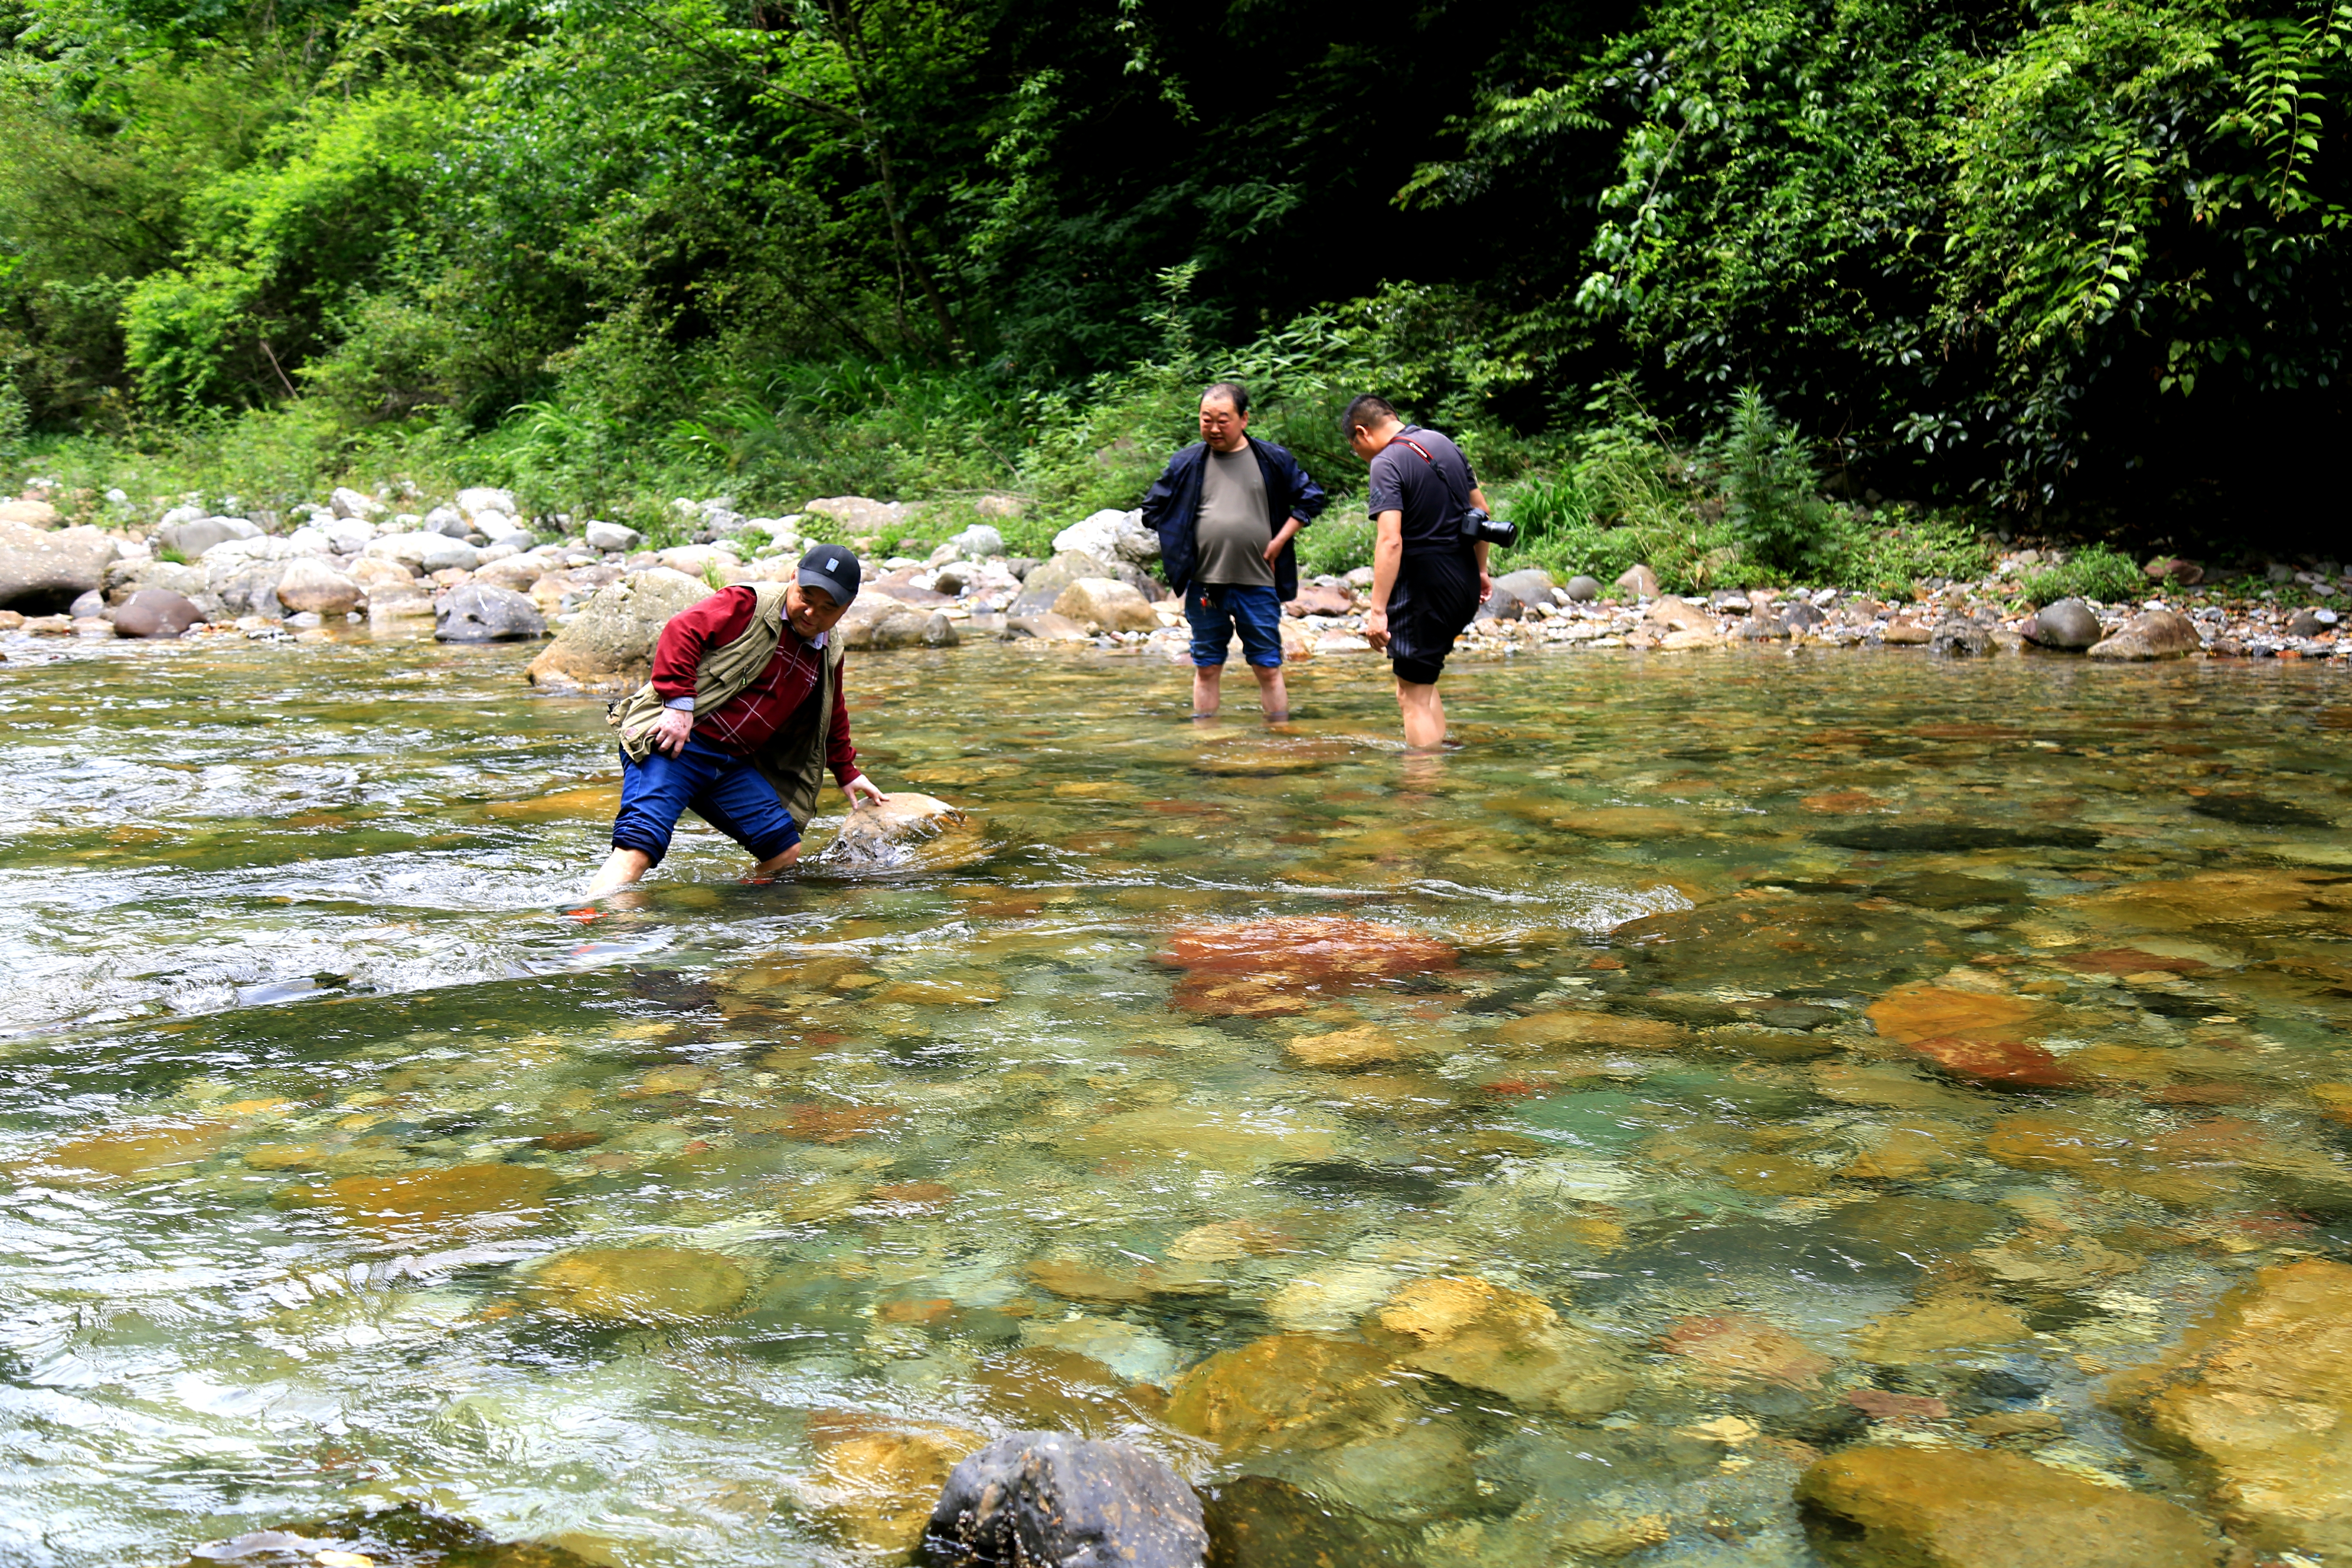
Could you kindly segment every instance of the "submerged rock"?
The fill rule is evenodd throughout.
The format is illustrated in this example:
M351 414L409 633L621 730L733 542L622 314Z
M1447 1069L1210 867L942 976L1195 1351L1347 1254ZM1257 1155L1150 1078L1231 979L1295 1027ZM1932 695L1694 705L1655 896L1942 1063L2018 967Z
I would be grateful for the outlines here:
M1336 1445L1370 1422L1382 1426L1401 1403L1381 1376L1394 1359L1387 1351L1359 1339L1322 1333L1274 1334L1214 1355L1188 1371L1176 1384L1165 1416L1171 1426L1235 1451L1278 1447L1323 1447Z
M691 1248L631 1247L583 1249L561 1254L534 1268L525 1285L525 1294L533 1303L584 1318L614 1321L664 1322L726 1315L740 1305L750 1287L741 1267L722 1255Z
M1475 1278L1442 1278L1409 1284L1373 1315L1379 1328L1404 1341L1401 1363L1530 1405L1590 1416L1612 1410L1636 1383L1603 1340L1561 1320L1549 1305L1532 1295Z
M550 1543L503 1542L469 1522L433 1512L411 1501L376 1511L357 1510L324 1519L283 1524L207 1543L195 1549L179 1568L213 1568L219 1564L236 1564L237 1568L318 1568L323 1564L373 1564L386 1568L589 1568L592 1560Z
M337 1211L351 1224L376 1231L434 1230L462 1220L497 1215L516 1215L540 1209L560 1182L552 1173L534 1167L508 1164L468 1164L391 1175L353 1175L317 1187L298 1187L286 1194L287 1203L324 1206Z
M1126 1444L1090 1441L1057 1433L1017 1432L1001 1438L956 1464L929 1520L922 1559L935 1568L980 1568L983 1565L1031 1563L1064 1568L1199 1568L1209 1544L1200 1499L1164 1462Z
M2090 1481L2009 1453L1885 1447L1851 1447L1814 1462L1798 1483L1797 1493L1815 1550L1839 1568L2217 1568L2227 1546L2210 1527L2175 1503Z
M2019 1312L2000 1301L1973 1294L1956 1293L1938 1296L1872 1322L1855 1336L1855 1349L1866 1360L1884 1365L1934 1363L1953 1359L1963 1353L2030 1342L2032 1333Z
M2352 1267L2319 1258L2264 1268L2223 1298L2212 1312L2155 1363L2119 1374L2108 1384L2107 1402L2127 1412L2159 1446L2189 1456L2206 1479L2214 1504L2231 1526L2259 1549L2335 1558L2352 1554Z
M812 1439L821 1453L814 1489L821 1514L853 1544L865 1551L903 1558L921 1547L937 1500L959 1461L987 1444L983 1435L959 1427L946 1426L912 1430L880 1429L864 1415L820 1416L812 1419Z
M1819 1387L1822 1375L1834 1363L1773 1323L1745 1313L1678 1320L1661 1339L1662 1348L1685 1360L1703 1384L1729 1385L1748 1383L1771 1383L1808 1390Z
M1344 917L1287 916L1231 924L1198 925L1179 929L1159 958L1161 963L1193 972L1273 975L1305 983L1368 983L1396 976L1453 969L1460 957L1452 946L1407 929Z
M1210 1544L1210 1561L1223 1568L1347 1568L1421 1560L1408 1548L1412 1538L1401 1527L1370 1520L1345 1505L1307 1493L1290 1482L1266 1476L1248 1475L1205 1489L1204 1522Z

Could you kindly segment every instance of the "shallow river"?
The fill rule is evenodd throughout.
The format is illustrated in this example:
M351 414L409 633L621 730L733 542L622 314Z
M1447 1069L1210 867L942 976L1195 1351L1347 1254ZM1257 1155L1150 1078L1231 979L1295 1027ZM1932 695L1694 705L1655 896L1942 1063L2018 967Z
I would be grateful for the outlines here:
M173 647L12 645L0 673L0 1562L170 1564L207 1541L308 1521L287 1563L337 1542L406 1562L352 1518L404 1501L566 1551L512 1561L738 1565L869 1562L918 1530L942 1467L991 1432L1045 1425L1147 1443L1219 1499L1216 1527L1244 1562L1550 1563L1575 1550L1648 1563L1815 1563L1791 1490L1813 1457L1856 1440L2017 1449L2066 1472L2210 1510L2197 1478L2147 1444L2105 1391L2261 1266L2352 1251L2352 688L2326 668L1934 662L1915 654L1539 657L1449 675L1457 752L1404 759L1378 665L1324 658L1293 675L1300 723L1269 734L1239 688L1223 726L1187 723L1185 672L1138 659L982 647L853 660L854 724L870 770L971 809L907 872L741 886L734 847L697 827L631 910L571 918L618 790L603 703L529 696L520 650L215 640Z

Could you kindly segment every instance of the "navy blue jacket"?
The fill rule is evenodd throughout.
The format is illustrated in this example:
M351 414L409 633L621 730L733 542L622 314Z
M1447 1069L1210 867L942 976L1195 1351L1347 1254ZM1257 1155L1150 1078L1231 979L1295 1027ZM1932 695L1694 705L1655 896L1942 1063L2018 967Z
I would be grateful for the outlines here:
M1202 500L1205 444L1197 442L1176 452L1142 502L1142 521L1160 535L1163 573L1172 592L1182 595L1197 564L1196 525ZM1260 468L1269 509L1270 527L1278 531L1282 521L1296 514L1304 523L1311 521L1328 503L1327 496L1283 447L1247 437ZM1278 598L1286 601L1297 596L1298 578L1294 541L1286 543L1273 565Z

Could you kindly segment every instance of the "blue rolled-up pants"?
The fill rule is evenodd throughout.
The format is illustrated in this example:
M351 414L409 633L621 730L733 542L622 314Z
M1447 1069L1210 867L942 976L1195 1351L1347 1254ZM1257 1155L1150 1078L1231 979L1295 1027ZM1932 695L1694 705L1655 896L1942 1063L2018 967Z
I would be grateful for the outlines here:
M656 866L666 857L679 815L689 809L741 846L760 862L776 858L802 840L801 829L776 796L773 787L750 760L709 746L697 737L676 758L655 750L640 763L624 753L623 801L612 829L613 847L644 852Z

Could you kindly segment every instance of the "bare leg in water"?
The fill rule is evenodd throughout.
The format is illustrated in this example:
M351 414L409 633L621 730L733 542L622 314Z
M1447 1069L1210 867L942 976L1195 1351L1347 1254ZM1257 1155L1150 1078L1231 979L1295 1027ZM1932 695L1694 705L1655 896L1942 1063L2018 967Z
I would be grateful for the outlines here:
M585 890L585 896L593 900L635 884L651 866L652 858L641 850L615 847ZM802 847L796 843L782 854L756 864L746 879L759 880L796 863Z
M1412 683L1399 678L1395 686L1408 749L1416 752L1432 752L1442 746L1446 737L1446 720L1437 685Z
M1285 722L1290 716L1283 668L1250 666L1260 688L1262 707L1269 722ZM1221 708L1223 666L1195 666L1193 690L1193 711L1196 718L1213 717Z

